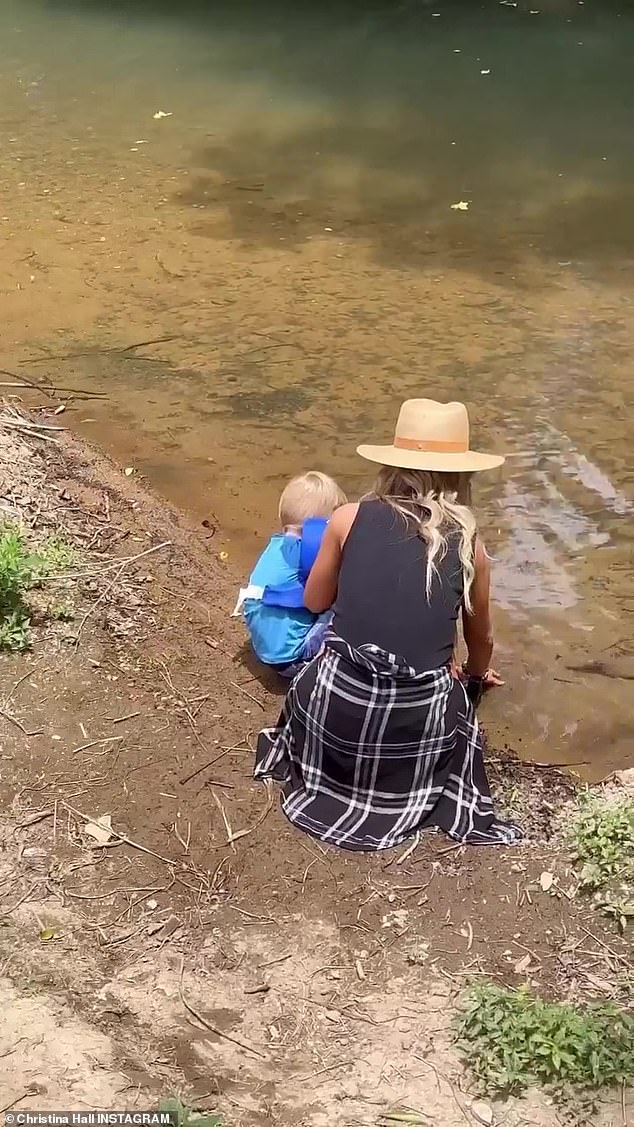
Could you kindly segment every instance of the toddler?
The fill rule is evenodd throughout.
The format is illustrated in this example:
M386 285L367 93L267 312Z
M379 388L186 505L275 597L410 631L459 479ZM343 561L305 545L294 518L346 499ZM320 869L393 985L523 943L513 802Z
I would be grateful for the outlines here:
M261 662L272 667L285 676L293 676L303 663L309 661L319 652L331 615L330 610L318 616L303 606L304 585L316 557L327 522L335 509L346 503L346 497L334 480L322 472L312 471L291 479L282 493L279 505L279 519L282 531L273 535L251 574L247 587L241 590L233 615L243 614L254 651Z

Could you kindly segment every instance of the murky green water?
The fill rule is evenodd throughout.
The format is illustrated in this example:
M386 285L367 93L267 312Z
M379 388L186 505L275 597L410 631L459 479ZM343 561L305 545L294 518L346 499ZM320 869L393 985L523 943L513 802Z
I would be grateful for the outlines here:
M277 492L287 475L312 464L336 472L353 494L367 486L366 470L353 455L356 442L388 437L400 399L412 394L465 399L473 414L477 441L509 452L504 472L482 482L479 509L496 565L501 659L510 687L487 706L496 735L539 757L577 763L592 773L622 764L631 751L634 722L623 665L632 637L632 450L634 205L634 9L630 3L589 2L507 3L160 3L95 0L2 0L0 7L0 207L2 367L66 385L103 388L110 397L105 407L76 401L67 417L202 518L215 512L230 535L229 552L245 566L273 522ZM609 677L566 669L589 660L611 663Z

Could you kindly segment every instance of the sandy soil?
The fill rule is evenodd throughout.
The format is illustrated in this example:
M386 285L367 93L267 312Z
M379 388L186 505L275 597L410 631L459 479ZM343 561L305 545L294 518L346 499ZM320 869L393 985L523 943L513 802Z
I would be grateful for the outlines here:
M465 850L434 834L413 850L363 858L323 848L286 824L274 796L251 780L253 736L276 713L282 687L263 680L248 655L240 625L228 619L236 585L213 524L195 525L66 433L43 432L56 443L11 429L0 436L1 510L24 521L35 541L60 528L81 555L75 574L50 581L35 597L33 650L0 661L0 798L4 815L0 851L0 1108L148 1106L177 1091L195 1107L221 1110L227 1125L265 1124L369 1127L392 1107L413 1107L448 1127L491 1121L513 1127L621 1123L621 1095L602 1094L592 1108L560 1108L540 1093L494 1105L480 1102L452 1041L451 1026L466 980L476 975L516 983L527 979L551 994L584 998L626 995L628 945L577 897L568 898L575 882L555 832L573 784L556 771L532 769L491 750L489 767L500 804L526 824L527 844L509 850ZM86 832L88 821L106 813L112 817L113 837L101 846ZM74 602L74 620L54 623L43 611L52 598ZM542 892L538 878L546 870L556 877L552 892Z

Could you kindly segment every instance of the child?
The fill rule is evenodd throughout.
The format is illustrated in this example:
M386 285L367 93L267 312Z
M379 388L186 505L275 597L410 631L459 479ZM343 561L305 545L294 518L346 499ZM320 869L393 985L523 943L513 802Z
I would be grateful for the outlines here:
M329 611L319 616L306 609L303 604L303 588L317 553L326 523L336 508L346 503L346 497L333 479L322 473L312 471L291 480L282 493L279 505L279 518L282 532L273 535L250 576L248 587L241 590L234 614L243 613L254 651L261 662L274 668L285 676L294 675L300 665L310 660L319 652L331 615Z

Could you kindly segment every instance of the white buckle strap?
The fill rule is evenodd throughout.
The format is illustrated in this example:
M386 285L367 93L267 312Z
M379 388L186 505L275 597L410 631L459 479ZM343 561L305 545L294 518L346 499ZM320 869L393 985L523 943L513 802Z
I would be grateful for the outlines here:
M250 584L246 587L240 589L237 601L233 611L230 617L241 617L243 605L246 599L262 600L264 592L264 587Z

